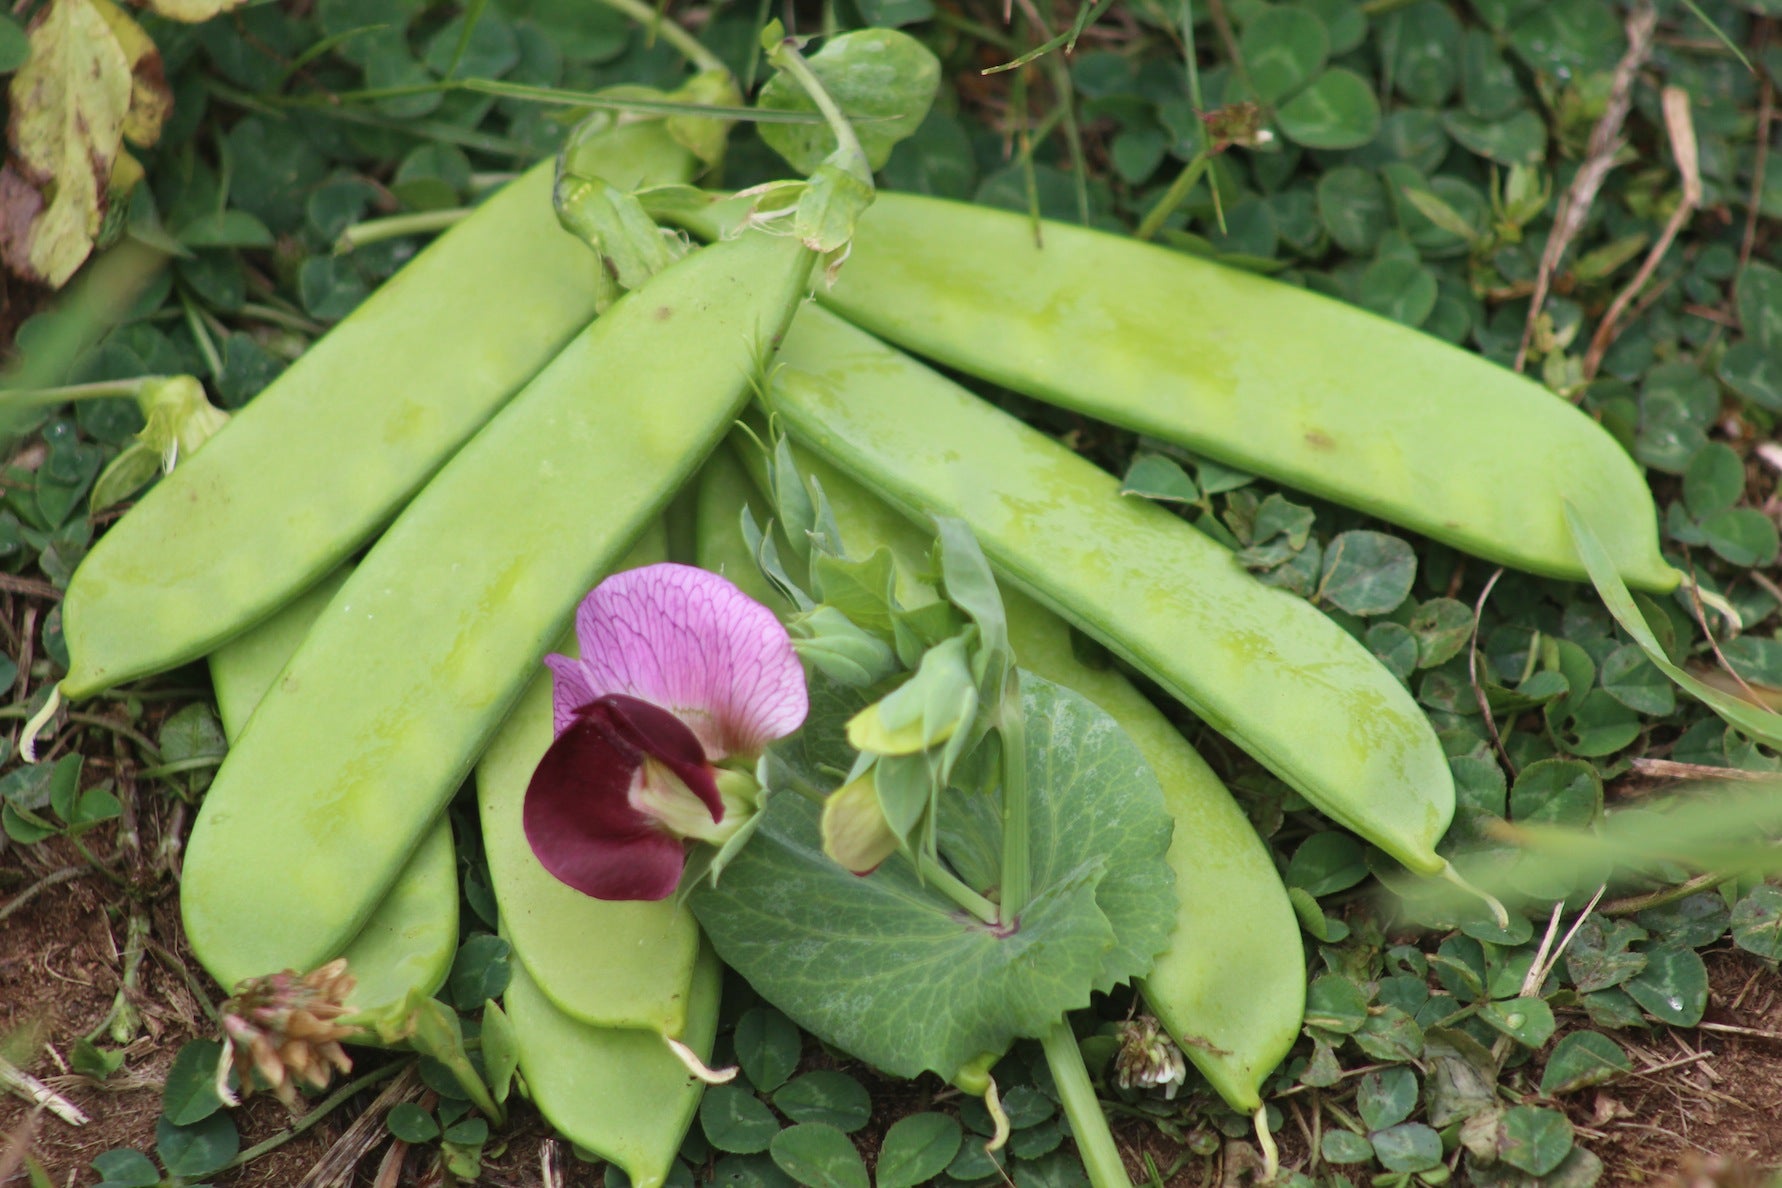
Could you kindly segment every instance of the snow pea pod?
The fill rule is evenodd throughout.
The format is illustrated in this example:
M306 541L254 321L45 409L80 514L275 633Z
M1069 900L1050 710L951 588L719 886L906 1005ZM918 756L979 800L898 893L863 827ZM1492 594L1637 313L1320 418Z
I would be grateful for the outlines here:
M1114 668L1093 668L1076 657L1067 623L1015 589L1003 590L1010 639L1021 667L1084 695L1113 717L1139 747L1157 777L1176 827L1167 857L1175 873L1179 907L1175 937L1141 985L1148 1006L1227 1103L1246 1114L1260 1107L1259 1086L1290 1049L1302 1024L1306 982L1298 921L1270 855L1221 781L1160 711ZM859 554L888 546L900 562L900 577L923 565L933 541L839 470L798 450L799 470L819 480L849 548ZM730 540L702 527L700 562L707 567L719 556L747 558L734 510L729 510ZM725 481L717 455L702 476L702 526L706 488ZM731 437L746 459L761 452Z
M475 430L595 316L597 262L558 226L551 204L552 164L546 161L498 193L384 284L236 416L224 432L182 464L101 538L76 572L63 603L71 670L61 683L62 695L77 699L196 658L268 614L335 566L377 530ZM617 128L601 156L615 185L685 180L694 162L656 120Z
M1252 755L1330 816L1422 874L1447 873L1449 865L1432 849L1453 816L1454 792L1447 761L1429 723L1401 684L1354 638L1302 598L1258 582L1231 553L1158 506L1120 497L1116 480L1091 463L832 314L807 308L789 331L766 403L792 436L910 517L949 514L967 520L1001 576L1095 638Z
M696 921L677 901L606 901L590 897L557 880L538 862L524 834L522 811L526 787L552 739L551 675L542 667L477 765L476 780L484 848L501 917L501 929L528 970L533 985L558 1011L589 1025L644 1028L678 1039L686 1028L687 986L701 944ZM666 537L659 523L616 568L615 572L667 559ZM553 650L566 655L580 654L572 631Z
M517 1041L520 1068L532 1100L550 1123L569 1140L625 1169L634 1188L658 1188L667 1182L704 1090L653 1030L592 1027L560 1012L535 985L522 962L516 964L503 1002ZM702 945L689 988L685 1041L703 1061L710 1058L717 1020L723 969L708 945Z
M217 774L191 838L193 856L213 848L225 858L202 863L206 878L186 881L181 900L189 938L199 956L231 947L245 964L264 969L314 966L336 954L366 919L568 623L577 600L619 560L714 445L746 398L749 381L806 291L811 255L793 240L753 234L689 254L625 297L578 337L456 456L398 518L327 607ZM268 785L285 789L278 815L256 811Z
M358 1011L374 1011L401 1003L413 988L429 996L443 984L457 948L459 899L455 850L448 820L440 816L375 912L343 952L356 984L348 1003ZM209 665L225 736L237 740L252 712L350 571L343 567L249 632L238 636L209 657ZM206 968L219 983L228 988L243 978L267 972L235 963L231 951L215 952ZM269 803L263 811L276 814L279 806ZM190 855L183 870L189 876L193 869Z
M1680 576L1659 553L1655 506L1639 468L1616 441L1585 414L1540 385L1430 336L1339 301L1156 245L1061 223L1034 224L1024 215L907 194L884 193L862 220L847 267L819 300L848 320L907 349L1022 393L1142 432L1409 528L1490 560L1546 576L1586 580L1567 534L1562 507L1568 499L1602 527L1606 547L1629 584L1660 593L1674 588ZM686 221L704 234L713 230L710 212Z

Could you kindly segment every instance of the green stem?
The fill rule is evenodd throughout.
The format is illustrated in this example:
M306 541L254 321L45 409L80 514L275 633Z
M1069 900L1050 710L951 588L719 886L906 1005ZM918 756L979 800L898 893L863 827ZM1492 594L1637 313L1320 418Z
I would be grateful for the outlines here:
M448 229L471 213L472 207L461 207L442 210L416 212L362 222L348 227L340 235L334 245L334 254L339 255L379 242L410 235L436 232Z
M159 376L142 376L129 379L104 381L40 389L0 392L0 400L7 404L44 405L87 399L115 397L135 398L146 383L167 377Z
M870 171L866 155L848 119L798 53L791 38L786 38L769 55L769 61L777 68L784 71L802 86L815 104L837 138L839 148L854 157L870 179Z
M998 727L1001 745L1003 841L1000 902L1001 920L1005 927L1012 927L1031 896L1031 886L1029 803L1025 745L1025 727L1018 670L1011 668L1004 687Z
M992 926L999 924L999 911L997 905L971 888L934 858L918 849L908 856L916 865L922 879L934 885L963 909L969 912L982 922Z
M210 335L205 326L199 310L190 297L182 293L180 300L188 327L205 361L209 376L214 382L223 372L223 362Z
M1146 214L1136 233L1136 237L1141 240L1148 240L1154 237L1164 223L1184 201L1210 165L1210 155L1203 151L1195 155L1187 164L1157 204Z
M678 51L699 71L729 73L728 67L717 56L677 23L665 19L657 9L638 0L601 0L608 6L657 34Z
M1049 1028L1040 1041L1092 1188L1131 1188L1131 1183L1105 1115L1097 1098L1080 1050L1067 1020L1062 1020Z

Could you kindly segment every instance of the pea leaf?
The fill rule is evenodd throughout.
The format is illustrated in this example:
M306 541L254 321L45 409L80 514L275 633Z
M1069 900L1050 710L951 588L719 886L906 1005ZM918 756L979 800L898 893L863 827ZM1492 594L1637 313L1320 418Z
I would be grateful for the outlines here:
M1422 1123L1404 1123L1370 1135L1370 1139L1379 1162L1390 1172L1409 1173L1431 1170L1442 1163L1442 1139L1434 1130Z
M737 1058L745 1074L756 1088L764 1092L771 1092L782 1086L796 1069L801 1055L802 1039L795 1025L780 1012L767 1006L749 1009L738 1021L733 1042Z
M834 1126L846 1134L862 1128L870 1119L872 1107L870 1096L857 1080L836 1070L818 1070L803 1075L791 1081L773 1095L773 1105L795 1122L821 1122Z
M1264 103L1275 103L1301 88L1324 68L1329 54L1329 35L1322 20L1311 11L1282 5L1264 9L1245 26L1239 42L1239 49L1258 97Z
M1016 930L1005 934L976 922L898 861L858 879L822 857L814 806L794 795L772 798L757 836L726 870L720 885L695 891L691 905L723 958L769 1000L811 1032L888 1072L909 1077L928 1069L950 1076L981 1053L1001 1051L1017 1036L1040 1034L1062 1011L1086 1004L1091 991L1143 973L1166 941L1175 899L1163 856L1171 830L1159 790L1135 746L1080 696L1023 673L1030 803L1032 899ZM984 870L987 855L1001 854L999 809L994 796L975 796L963 803L941 846L962 873Z
M1365 1163L1372 1158L1374 1153L1372 1145L1366 1137L1343 1129L1332 1128L1324 1132L1320 1141L1320 1152L1324 1160L1333 1164L1341 1165Z
M917 40L893 29L863 29L832 37L806 64L850 121L873 170L882 169L895 145L915 132L931 106L940 77L939 60ZM758 127L762 139L800 174L811 175L837 150L837 140L827 124L762 124ZM765 110L817 112L816 104L797 82L782 74L770 79L760 91L757 104Z
M1701 957L1693 950L1661 944L1647 950L1647 968L1624 984L1624 989L1644 1009L1664 1022L1690 1028L1700 1021L1705 1008L1708 991L1707 973Z
M1401 538L1367 530L1343 532L1331 540L1325 552L1319 594L1341 609L1357 615L1384 615L1397 608L1409 594L1416 570L1416 556L1410 545Z
M1490 1026L1529 1048L1540 1048L1550 1039L1555 1029L1555 1021L1551 1010L1545 1001L1535 995L1487 1003L1481 1007L1479 1017Z
M1565 1115L1554 1110L1530 1106L1516 1106L1505 1112L1501 1124L1498 1154L1503 1162L1536 1176L1543 1176L1559 1167L1572 1148L1573 1127Z
M865 1166L850 1140L839 1130L821 1123L803 1123L784 1130L774 1137L771 1146L771 1155L777 1165L798 1183L813 1188L868 1188L869 1182Z
M1136 456L1123 480L1120 493L1124 495L1135 495L1162 502L1194 504L1202 497L1199 488L1178 462L1161 454L1145 453Z
M1732 910L1731 921L1734 942L1741 948L1770 960L1782 959L1782 890L1770 884L1760 884L1741 899Z
M700 1124L707 1139L717 1150L737 1154L753 1154L768 1150L773 1139L782 1128L767 1106L752 1093L736 1085L719 1085L706 1089L699 1107Z
M190 1126L177 1126L162 1116L156 1126L157 1152L169 1173L188 1179L202 1177L220 1169L231 1161L239 1151L239 1134L233 1120L227 1113L217 1112Z
M1559 1041L1549 1058L1540 1083L1540 1091L1545 1096L1557 1096L1602 1083L1631 1068L1631 1062L1623 1049L1612 1039L1596 1031L1580 1030L1569 1034Z
M1323 72L1313 82L1278 109L1276 118L1284 137L1308 148L1335 149L1357 148L1372 141L1380 130L1381 109L1370 84L1358 74L1345 68L1333 68Z
M1416 1075L1409 1067L1397 1066L1370 1072L1363 1077L1357 1095L1357 1107L1364 1123L1371 1132L1397 1125L1407 1119L1417 1104L1418 1086Z
M906 1116L892 1125L885 1134L874 1171L877 1188L912 1188L929 1182L945 1170L959 1150L962 1142L962 1130L957 1120L943 1114L926 1112Z
M223 1107L215 1089L216 1073L222 1054L222 1045L210 1040L194 1040L184 1045L177 1054L164 1082L162 1116L173 1126L189 1126L209 1117Z

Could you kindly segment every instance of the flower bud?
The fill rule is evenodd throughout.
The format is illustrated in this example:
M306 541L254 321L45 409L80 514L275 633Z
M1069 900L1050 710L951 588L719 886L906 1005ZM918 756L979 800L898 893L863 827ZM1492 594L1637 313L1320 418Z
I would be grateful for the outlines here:
M849 687L862 688L879 683L897 671L899 666L895 652L886 642L855 624L837 608L825 605L794 617L788 624L797 654L832 679Z
M898 839L888 823L878 798L874 768L869 770L831 794L824 803L820 824L823 850L827 856L856 875L867 875L898 849Z
M885 756L916 754L943 743L971 723L979 707L976 684L967 661L964 639L956 636L937 645L924 655L914 676L893 692L855 715L847 725L849 744L863 752Z

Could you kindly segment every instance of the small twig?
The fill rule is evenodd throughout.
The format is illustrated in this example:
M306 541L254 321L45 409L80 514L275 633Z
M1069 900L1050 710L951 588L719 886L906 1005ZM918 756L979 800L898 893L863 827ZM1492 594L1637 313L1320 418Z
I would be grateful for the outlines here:
M74 1103L57 1093L39 1080L0 1057L0 1085L14 1092L32 1104L46 1109L71 1126L81 1126L91 1120Z
M1478 673L1478 644L1483 606L1505 570L1500 565L1488 579L1475 604L1472 628L1468 651L1468 666L1469 680L1492 741L1509 774L1513 779L1516 774L1516 768L1503 742Z
M1762 1039L1782 1041L1782 1031L1752 1028L1712 1022L1703 1022L1696 1024L1700 1029L1708 1031ZM1703 1057L1709 1054L1704 1052Z
M85 865L72 865L53 872L45 876L20 893L4 906L0 908L0 922L4 921L22 908L40 893L54 886L71 881L91 872L91 868Z
M1631 762L1633 770L1642 775L1657 779L1680 781L1712 780L1717 781L1760 781L1774 779L1774 774L1745 771L1741 769L1725 768L1646 757L1636 757Z
M1591 133L1585 159L1560 202L1542 254L1527 317L1513 367L1519 373L1524 367L1535 327L1564 254L1583 227L1596 196L1623 146L1621 131L1631 107L1632 89L1637 74L1650 56L1658 14L1650 0L1639 0L1626 18L1627 48L1616 67L1604 111Z
M555 1140L547 1138L541 1142L539 1150L541 1181L541 1188L562 1188L557 1165L558 1155L558 1146Z
M1586 379L1593 378L1614 338L1619 319L1649 281L1679 233L1701 203L1703 195L1696 138L1690 113L1690 95L1680 87L1666 86L1660 95L1672 151L1683 180L1683 196L1637 273L1614 299L1593 335L1583 362L1583 373Z
M0 590L26 595L58 603L64 596L62 591L50 583L8 574L0 574Z
M395 1104L416 1099L425 1092L414 1062L410 1061L408 1065L353 1122L320 1159L300 1183L299 1188L342 1188L351 1181L354 1170L363 1158L385 1136L384 1117ZM402 1165L398 1157L397 1168Z
M1526 996L1536 993L1556 966L1583 924L1596 908L1606 891L1606 884L1602 884L1548 958L1547 948L1554 929L1558 922L1563 904L1556 904L1549 930L1521 989L1521 995Z

